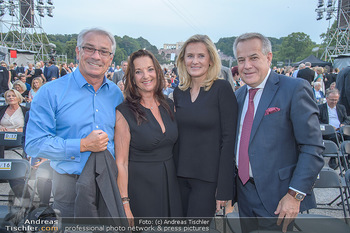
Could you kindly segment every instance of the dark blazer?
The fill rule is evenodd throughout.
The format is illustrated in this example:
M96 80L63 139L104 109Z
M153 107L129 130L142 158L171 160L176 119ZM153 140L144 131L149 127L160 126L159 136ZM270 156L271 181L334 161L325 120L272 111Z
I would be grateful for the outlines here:
M5 113L7 108L10 106L8 105L2 105L4 106L0 106L0 122ZM27 111L29 111L29 109L20 105L20 107L22 110L23 116L25 117Z
M336 104L336 109L339 121L342 124L348 125L350 124L350 120L347 115L346 110L344 106L340 104ZM329 124L329 119L328 112L327 103L323 103L325 104L318 105L320 114L319 115L319 122L322 124Z
M350 67L347 67L345 68L339 72L336 81L336 87L340 92L339 104L341 104L345 106L347 113L347 115L350 115Z
M126 217L124 210L117 183L117 176L118 172L115 160L108 150L102 152L92 153L91 154L76 184L76 197L74 213L75 217L113 217L114 224L119 224L124 223L118 221L125 221L121 219Z
M0 67L0 94L3 93L9 89L8 87L9 73L7 69L7 68L4 67Z
M279 202L287 193L290 186L298 190L307 194L300 207L301 211L315 207L316 203L312 189L318 174L324 164L321 154L324 148L318 118L318 109L316 104L313 99L313 94L310 86L304 79L292 79L288 77L271 72L265 86L258 106L255 115L252 127L248 152L251 166L254 177L255 185L263 206L273 217ZM239 127L243 106L247 93L247 86L245 85L236 91L238 106L238 118L237 137L238 137ZM245 205L250 203L240 203L238 199L238 205ZM243 195L251 195L249 192Z
M311 84L312 80L313 82L315 78L315 71L314 71L311 69L307 67L298 71L297 76L299 78L305 79L306 80Z

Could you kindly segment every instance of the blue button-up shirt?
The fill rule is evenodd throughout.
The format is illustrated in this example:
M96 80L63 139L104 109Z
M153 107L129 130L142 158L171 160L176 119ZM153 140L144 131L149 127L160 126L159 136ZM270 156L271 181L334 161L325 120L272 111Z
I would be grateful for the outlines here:
M80 141L87 136L94 130L102 130L108 134L109 141L107 148L114 157L114 131L116 112L115 108L123 101L123 95L117 85L105 78L101 87L95 92L93 86L88 83L77 68L74 72L56 80L48 83L41 87L38 92L31 105L30 115L29 120L27 125L25 150L29 156L47 158L51 160L51 165L58 173L77 174L81 173L91 153L92 152L80 152Z

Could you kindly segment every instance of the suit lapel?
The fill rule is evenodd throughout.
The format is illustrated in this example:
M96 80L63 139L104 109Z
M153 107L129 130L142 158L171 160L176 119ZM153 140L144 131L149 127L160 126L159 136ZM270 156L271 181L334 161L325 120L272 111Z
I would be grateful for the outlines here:
M279 87L278 82L279 84L279 79L278 75L273 72L271 72L265 85L257 110L255 114L251 133L250 138L250 143L254 137L257 130L264 115L266 110L269 106L277 91Z

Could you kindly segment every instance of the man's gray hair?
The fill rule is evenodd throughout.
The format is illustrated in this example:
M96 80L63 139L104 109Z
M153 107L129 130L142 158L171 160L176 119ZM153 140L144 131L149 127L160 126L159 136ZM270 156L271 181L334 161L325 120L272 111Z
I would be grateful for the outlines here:
M309 62L305 62L305 66L307 67L311 67L311 63Z
M92 28L88 29L85 29L80 32L77 39L77 47L80 49L83 44L85 35L92 32L93 33L95 33L105 35L109 38L112 44L111 49L113 54L115 54L116 46L116 42L114 36L109 32L103 29L99 28Z
M340 96L340 91L338 89L334 88L335 89L331 89L326 92L326 97L329 97L330 94L336 94Z
M236 38L235 43L234 41L233 48L234 55L237 59L237 46L239 42L241 42L253 39L258 39L262 42L262 46L261 50L264 55L266 55L271 52L272 52L272 48L271 43L269 39L263 35L259 33L255 33L255 32L253 33L247 33L243 34Z
M299 67L297 68L301 69L305 68L305 64L303 63L299 64Z
M128 62L124 60L125 61L123 61L119 64L121 64L122 67L124 63L128 63Z

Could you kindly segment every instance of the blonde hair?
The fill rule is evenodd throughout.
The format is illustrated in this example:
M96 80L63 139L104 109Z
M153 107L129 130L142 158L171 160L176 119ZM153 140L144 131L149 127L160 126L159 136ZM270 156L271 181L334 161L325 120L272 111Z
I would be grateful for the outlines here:
M178 68L179 78L179 89L183 91L187 90L191 85L192 79L189 73L187 72L185 62L184 60L185 58L186 47L191 43L203 43L206 47L208 51L212 65L209 66L207 75L203 82L203 86L205 91L209 91L211 87L215 80L217 80L220 74L221 70L221 61L215 45L207 35L201 35L197 34L189 38L184 44L181 49L177 59L176 64Z
M11 90L7 90L4 94L5 99L5 103L8 104L7 99L6 101L6 97L9 92L13 92L16 96L18 98L19 102L18 102L19 104L23 102L24 98L23 97L18 91L14 89L9 89Z
M39 62L37 62L35 66L36 69L40 69L41 67L41 63Z
M13 83L13 87L16 87L14 86L19 85L22 89L24 91L28 90L27 89L26 85L20 80L18 80Z
M318 74L322 74L324 71L325 70L321 67L317 67L316 70L316 71Z
M37 77L33 79L31 84L31 88L34 89L32 90L36 92L43 84L42 78L41 77ZM37 80L39 82L39 86L38 89L35 89L34 85L34 81Z

